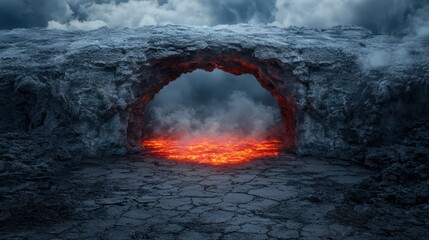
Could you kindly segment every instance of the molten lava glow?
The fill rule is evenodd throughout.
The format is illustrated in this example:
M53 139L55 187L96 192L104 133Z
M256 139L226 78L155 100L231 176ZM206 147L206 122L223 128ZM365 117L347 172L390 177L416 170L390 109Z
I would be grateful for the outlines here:
M276 139L265 140L261 140L227 136L220 137L213 138L205 137L195 137L188 139L175 139L158 137L142 141L142 145L149 151L147 155L151 157L199 163L202 164L221 165L228 164L236 164L250 161L251 159L274 156L278 156L281 143L281 141Z

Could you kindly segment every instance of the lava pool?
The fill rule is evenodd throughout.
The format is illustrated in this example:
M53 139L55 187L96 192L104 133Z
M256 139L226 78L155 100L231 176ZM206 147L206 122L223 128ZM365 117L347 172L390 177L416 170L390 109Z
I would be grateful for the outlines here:
M182 138L171 138L159 137L143 140L142 145L146 151L146 156L150 157L197 163L201 164L218 165L237 164L247 162L257 158L278 156L283 141L276 139L253 139L230 136L223 136L221 137L204 137Z

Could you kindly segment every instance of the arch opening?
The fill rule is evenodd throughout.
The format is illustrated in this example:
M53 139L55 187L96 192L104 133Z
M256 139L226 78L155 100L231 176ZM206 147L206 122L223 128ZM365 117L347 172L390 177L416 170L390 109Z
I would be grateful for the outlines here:
M295 152L296 146L295 125L296 127L295 105L293 101L293 86L288 86L284 84L283 77L290 77L287 73L277 61L256 59L242 54L239 59L236 54L226 54L215 56L208 54L200 55L196 54L188 57L170 57L165 59L152 61L150 66L142 66L137 71L141 73L141 82L146 82L148 85L141 85L140 88L134 89L139 98L130 109L127 131L128 142L131 148L141 148L145 131L144 127L145 123L144 118L145 112L145 108L154 97L164 86L177 79L183 74L189 73L198 69L210 72L216 69L235 75L250 74L258 81L263 88L269 92L277 102L280 109L282 124L281 132L282 149L288 152Z
M264 157L277 156L281 150L282 132L280 108L274 98L264 89L260 85L252 75L246 74L236 76L216 69L212 72L197 70L188 74L184 74L161 90L150 103L146 106L144 116L143 145L147 156L159 158L216 165L232 164L246 162L252 159Z

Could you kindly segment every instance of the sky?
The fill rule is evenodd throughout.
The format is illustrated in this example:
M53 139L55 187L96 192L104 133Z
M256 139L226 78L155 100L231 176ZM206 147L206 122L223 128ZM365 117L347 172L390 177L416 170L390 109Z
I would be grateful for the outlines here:
M302 26L324 28L339 25L355 25L365 27L376 33L401 33L419 35L429 35L429 0L0 0L0 29L44 27L68 30L89 30L101 27L137 27L147 25L156 25L175 24L212 26L222 24L234 24L243 23L261 25L292 26Z

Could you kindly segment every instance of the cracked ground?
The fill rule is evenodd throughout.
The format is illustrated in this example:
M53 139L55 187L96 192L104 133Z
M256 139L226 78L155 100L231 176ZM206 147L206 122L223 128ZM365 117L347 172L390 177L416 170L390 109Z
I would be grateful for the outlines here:
M296 239L372 239L371 234L353 224L352 216L342 216L351 221L339 221L337 216L336 205L342 202L346 191L373 173L346 161L311 158L300 158L284 154L279 157L260 159L238 165L216 166L200 165L160 159L151 159L138 156L92 160L84 161L57 176L52 176L49 187L51 194L45 201L50 203L43 208L38 205L38 210L30 213L38 216L6 226L1 238L8 239Z

